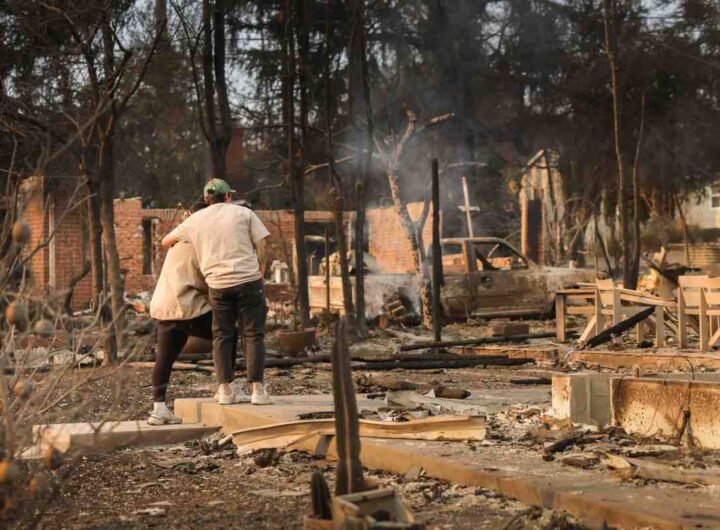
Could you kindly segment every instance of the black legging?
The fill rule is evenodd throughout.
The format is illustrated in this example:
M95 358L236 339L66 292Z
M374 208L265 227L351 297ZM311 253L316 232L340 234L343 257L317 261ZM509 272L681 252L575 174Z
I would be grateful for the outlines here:
M208 312L198 317L188 320L171 320L157 321L158 344L155 363L152 374L153 398L155 402L165 401L167 387L169 382L173 364L177 360L189 337L195 337L212 341L212 313ZM237 352L237 335L236 335L232 356L232 366L235 367Z

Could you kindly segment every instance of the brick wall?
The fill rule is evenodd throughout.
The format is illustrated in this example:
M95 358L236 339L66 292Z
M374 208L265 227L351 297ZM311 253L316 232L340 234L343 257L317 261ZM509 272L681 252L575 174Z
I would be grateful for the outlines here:
M394 207L368 209L367 213L368 227L369 252L376 260L376 264L380 272L391 273L398 273L415 272L415 267L411 247ZM423 229L423 237L426 248L432 240L432 206ZM408 203L408 211L413 221L417 221L422 211L423 203Z
M35 176L27 179L22 183L21 192L21 212L20 217L30 226L31 237L23 252L24 258L44 239L47 232L48 220L45 214L46 205L44 192L45 180L42 176ZM27 269L29 277L27 278L28 284L35 294L41 294L47 285L48 263L48 249L40 249L31 259Z
M70 204L82 199L81 195L71 199L76 181L70 179L55 181L50 188L42 177L35 177L23 183L24 211L23 217L31 227L32 237L28 248L32 249L49 233L51 218L58 225L53 245L36 253L29 265L29 283L37 293L55 292L61 294L83 268L84 262L89 256L87 222L87 210L83 204L63 216ZM144 209L140 198L115 200L115 218L118 249L125 278L126 293L135 293L153 290L166 253L160 247L160 239L182 221L183 211L176 209ZM414 268L410 246L393 208L368 209L369 251L376 259L380 272L411 272ZM273 260L289 261L293 259L294 234L295 226L293 212L285 210L271 211L258 209L257 214L271 233L268 243L269 263ZM76 286L73 302L74 309L87 307L91 294L91 279L89 275ZM152 219L151 274L145 274L145 241L143 220ZM324 211L307 211L304 219L310 223L333 223L332 213ZM412 219L417 219L422 209L421 202L408 205ZM428 218L424 231L425 242L430 242L431 226ZM352 213L345 213L346 226L352 219ZM49 264L54 260L54 268Z
M140 198L115 199L115 214L116 234L121 266L125 275L125 287L127 293L137 293L154 289L166 253L160 246L161 238L183 220L183 210L175 209L144 209ZM150 257L151 261L150 274L145 274L145 262L147 258L144 246L145 239L144 220L152 220L152 226L150 236L152 240Z
M86 261L90 261L87 225L87 212L84 189L76 190L77 182L73 179L63 179L56 182L49 198L54 203L52 219L55 230L55 234L48 250L48 258L50 262L54 259L54 277L48 277L48 284L57 292L64 293L69 287L74 279L82 273ZM91 296L91 275L87 274L75 287L73 295L73 309L79 309L85 307Z
M28 284L32 293L38 295L56 294L63 297L72 282L83 270L85 259L89 259L87 252L86 210L84 190L76 191L76 181L72 179L57 179L51 182L44 177L34 176L23 182L21 190L21 210L20 217L29 224L31 231L31 238L25 250L25 255L32 251L52 233L53 237L48 245L38 250L29 262L28 271ZM76 285L73 300L73 308L78 309L85 306L91 295L91 280L89 275Z

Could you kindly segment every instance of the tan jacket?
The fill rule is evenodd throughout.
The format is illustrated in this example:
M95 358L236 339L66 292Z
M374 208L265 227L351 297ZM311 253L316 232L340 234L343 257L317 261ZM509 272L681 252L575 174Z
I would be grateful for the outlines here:
M160 320L187 320L195 318L211 311L207 295L208 287L199 269L195 253L192 246L181 241L168 250L150 305L150 317Z

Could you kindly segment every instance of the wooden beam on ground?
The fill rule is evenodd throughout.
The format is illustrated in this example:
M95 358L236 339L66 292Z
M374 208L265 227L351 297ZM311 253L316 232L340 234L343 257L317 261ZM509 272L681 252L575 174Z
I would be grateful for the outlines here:
M481 441L486 435L485 421L484 417L456 416L447 415L394 423L386 421L367 420L363 419L359 420L359 437L364 438L397 439L435 441L439 440L464 442L471 441ZM239 430L232 433L234 444L244 451L265 448L282 448L292 443L296 443L309 434L319 434L329 436L335 436L335 418L315 420L293 421Z
M354 364L353 370L365 371L382 370L392 370L400 368L411 370L438 369L444 369L467 368L477 366L513 366L531 363L535 363L532 358L510 358L506 356L496 357L481 357L444 359L431 359L405 360L374 362L369 362L361 364Z
M450 347L478 345L485 344L498 344L506 342L521 342L533 339L555 338L556 332L539 332L519 335L513 335L502 337L481 337L474 339L466 339L450 341L432 341L420 342L402 345L397 348L398 351L405 352L426 349L434 349ZM567 333L566 336L571 337L577 336L577 333Z
M624 320L620 321L603 331L592 337L578 347L580 349L592 348L607 342L620 335L654 314L655 310L654 307L648 307L642 311Z

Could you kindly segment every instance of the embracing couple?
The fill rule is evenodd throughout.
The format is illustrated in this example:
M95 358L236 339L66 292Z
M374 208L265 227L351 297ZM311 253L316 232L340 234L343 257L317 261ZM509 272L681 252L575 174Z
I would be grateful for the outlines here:
M166 391L173 365L190 336L212 339L213 359L219 386L216 396L220 405L248 402L257 405L271 404L271 400L264 386L264 369L265 357L264 330L267 310L262 281L266 259L265 239L270 233L253 211L231 203L233 191L225 180L214 178L203 189L204 202L193 207L193 213L162 239L162 246L169 249L150 305L150 314L157 322L158 344L152 378L154 407L147 422L152 425L181 423L181 419L169 411L166 402ZM242 334L246 357L248 382L252 387L252 396L247 396L234 376L238 331Z

